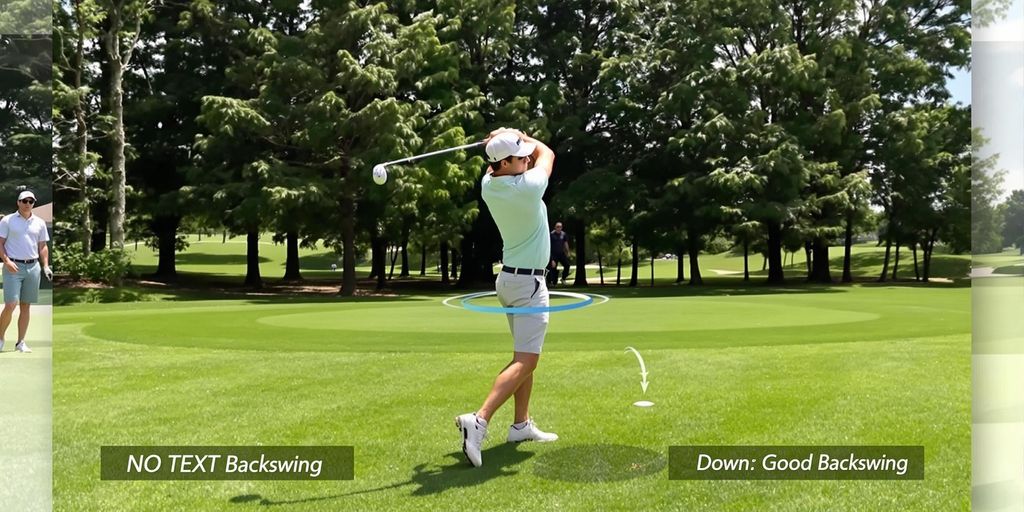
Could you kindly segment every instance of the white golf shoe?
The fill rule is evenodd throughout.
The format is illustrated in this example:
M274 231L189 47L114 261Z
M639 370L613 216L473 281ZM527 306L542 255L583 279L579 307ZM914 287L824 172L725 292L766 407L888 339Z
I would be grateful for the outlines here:
M27 346L27 344L23 341L16 344L16 351L25 353L29 353L33 351Z
M532 419L528 419L526 425L521 428L516 428L514 425L510 426L507 441L510 442L534 441L543 442L551 442L558 439L558 435L554 433L550 433L544 432L537 428Z
M485 421L472 413L468 413L455 417L455 424L462 434L463 442L463 451L470 463L475 467L480 467L482 464L481 448L487 432L487 425Z

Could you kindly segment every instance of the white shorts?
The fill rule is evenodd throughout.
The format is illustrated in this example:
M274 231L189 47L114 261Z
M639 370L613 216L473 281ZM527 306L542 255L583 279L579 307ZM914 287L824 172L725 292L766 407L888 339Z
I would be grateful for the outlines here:
M495 285L498 298L503 307L549 307L549 296L545 276L511 274L507 272L499 272ZM514 339L514 351L540 354L546 333L549 317L549 312L533 314L507 314L510 329Z

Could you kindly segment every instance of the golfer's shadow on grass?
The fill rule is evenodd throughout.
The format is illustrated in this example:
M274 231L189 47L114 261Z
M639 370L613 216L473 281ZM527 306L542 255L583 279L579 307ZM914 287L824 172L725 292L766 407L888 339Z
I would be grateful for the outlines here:
M475 486L497 478L515 475L520 471L510 468L520 464L534 455L534 453L520 449L521 445L510 443L503 443L482 451L483 465L477 469L470 465L461 451L449 453L446 457L452 459L450 464L439 466L433 466L429 463L418 464L414 469L414 474L409 480L379 487L338 494L300 499L275 501L256 494L243 495L232 497L229 501L233 503L257 503L264 506L294 505L341 499L347 497L409 486L417 486L411 491L411 496L427 496L437 494L454 488Z

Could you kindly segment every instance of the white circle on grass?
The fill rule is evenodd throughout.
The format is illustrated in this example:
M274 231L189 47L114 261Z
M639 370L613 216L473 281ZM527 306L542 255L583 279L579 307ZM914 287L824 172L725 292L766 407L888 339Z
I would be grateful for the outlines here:
M653 402L642 400L643 401L638 401L633 404L634 406L643 407L651 407L655 404Z

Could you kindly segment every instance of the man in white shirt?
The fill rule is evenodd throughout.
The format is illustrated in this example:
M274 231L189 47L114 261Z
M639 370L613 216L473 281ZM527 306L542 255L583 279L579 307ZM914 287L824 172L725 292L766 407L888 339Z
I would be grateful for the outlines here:
M0 352L5 344L5 334L12 319L14 310L20 307L20 313L18 321L18 340L15 346L17 352L31 352L24 339L29 325L31 304L37 302L40 282L40 273L45 274L48 279L52 279L52 272L48 264L49 257L46 243L49 239L48 232L44 221L32 213L36 199L33 192L26 190L19 193L17 201L18 211L0 218L0 256L3 262L3 285L4 307L0 317Z
M549 147L517 130L501 129L493 131L485 140L490 167L482 180L482 195L501 234L503 243L503 267L496 280L496 293L503 307L548 307L549 299L545 276L550 254L547 210L542 198L552 172L555 154ZM463 451L472 465L479 467L482 463L481 447L493 414L510 396L515 398L514 424L509 427L508 441L555 441L559 436L539 430L530 418L528 409L533 383L533 374L539 359L548 323L548 312L532 314L507 314L514 341L513 359L499 374L483 404L477 412L464 414L455 418L463 440Z

